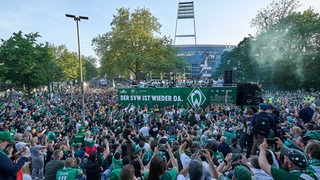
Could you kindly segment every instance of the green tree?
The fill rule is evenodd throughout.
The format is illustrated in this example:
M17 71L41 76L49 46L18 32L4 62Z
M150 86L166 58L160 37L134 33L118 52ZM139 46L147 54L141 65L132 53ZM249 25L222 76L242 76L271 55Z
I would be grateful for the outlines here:
M320 67L320 17L319 13L315 13L312 9L302 12L295 12L294 10L298 5L296 1L285 1L281 0L278 2L274 2L265 9L261 10L253 21L258 29L258 32L255 37L246 38L241 42L232 51L226 52L222 55L221 60L220 73L224 70L230 70L237 66L238 74L242 73L241 78L246 80L259 81L263 83L265 88L271 89L278 88L282 89L315 88L320 88L320 77L317 72Z
M51 81L51 77L48 75L47 70L55 63L52 63L52 57L50 54L48 44L37 43L37 38L41 36L37 33L31 33L23 35L23 34L20 30L18 33L14 33L8 40L1 40L0 53L0 75L4 80L8 80L19 85L24 85L27 93L30 96L33 88L36 88L41 85L45 85Z
M101 58L101 70L109 76L120 75L129 77L130 75L134 75L138 80L144 77L147 73L158 74L174 71L178 71L184 68L184 64L181 59L177 58L176 53L172 45L172 40L166 37L159 37L154 35L159 33L161 25L158 23L156 18L150 13L148 9L137 9L132 13L127 9L122 8L118 10L118 14L113 16L114 18L111 24L112 28L110 32L100 35L93 39L94 50Z
M319 81L318 73L315 67L319 67L319 44L317 44L320 38L319 34L320 20L319 14L315 13L311 10L301 12L295 12L284 18L274 25L267 31L260 34L252 45L252 54L256 55L256 60L259 64L260 70L264 76L264 80L267 85L275 86L284 89L294 89L304 87L319 87L318 79Z
M281 0L277 1L273 0L272 3L265 8L259 10L255 18L253 18L251 22L251 26L256 28L258 34L262 32L268 31L272 26L278 23L282 19L286 17L290 14L294 12L300 5L298 1L299 0Z
M65 45L59 45L61 46L53 47L52 46L52 51L54 58L55 63L62 69L62 75L58 81L65 81L69 82L74 80L78 78L80 73L79 66L78 58L77 54L73 52L69 52Z
M257 64L252 58L250 55L251 45L252 41L253 41L252 37L246 37L234 48L230 51L226 51L222 54L221 59L221 63L217 72L219 76L219 74L223 74L225 70L234 70L235 82L256 81L258 80L257 75L256 77L257 72L256 70Z
M91 80L93 78L98 76L99 75L98 70L96 67L97 60L96 58L92 56L88 56L88 57L83 56L82 58L85 62L85 69L84 73L85 77L85 80Z

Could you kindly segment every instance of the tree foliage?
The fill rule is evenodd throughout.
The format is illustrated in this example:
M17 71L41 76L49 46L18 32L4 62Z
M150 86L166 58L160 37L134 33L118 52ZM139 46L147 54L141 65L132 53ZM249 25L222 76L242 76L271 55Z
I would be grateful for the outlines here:
M254 75L255 77L255 69L257 66L257 64L248 53L250 51L252 40L253 39L249 37L245 37L238 45L238 46L230 51L225 51L227 52L223 53L221 58L222 60L217 72L218 75L223 73L226 70L233 70L234 72L235 82L251 81L255 81Z
M88 56L88 57L83 56L82 58L85 62L84 69L85 69L84 74L85 80L89 80L93 78L98 76L99 74L98 69L96 67L97 60L96 58L92 56Z
M52 57L49 50L48 44L37 43L37 38L41 36L37 33L31 33L23 35L24 34L20 31L12 34L14 35L7 40L1 40L2 43L0 47L0 75L4 80L8 80L14 83L19 84L25 86L28 94L30 95L32 88L35 88L41 85L47 84L52 79L47 72L48 69L56 67L52 61Z
M54 58L54 62L59 66L62 71L62 72L60 75L60 77L57 77L57 81L72 81L80 77L80 73L79 66L78 58L77 54L73 52L69 52L65 45L61 45L56 47L53 46L52 49L52 53Z
M298 0L281 0L277 1L273 0L273 1L270 5L263 9L259 10L256 16L251 22L251 26L256 28L257 32L259 33L267 31L274 25L278 23L279 21L287 16L292 13L300 6Z
M168 73L174 70L178 70L183 68L185 64L176 56L176 52L172 45L172 40L167 37L158 37L154 35L159 33L161 25L158 23L156 18L150 13L148 9L137 9L132 13L127 9L122 8L118 10L118 14L113 16L114 18L111 24L112 28L110 32L100 35L93 39L94 48L99 57L103 60L101 61L102 71L110 77L118 74L129 77L130 75L134 75L136 79L144 78L143 75L150 73L157 74Z
M256 37L250 37L246 38L235 48L232 51L224 53L222 57L221 71L225 68L235 67L236 62L240 62L240 71L243 71L243 77L245 81L252 80L262 82L265 88L296 89L301 88L320 88L320 77L318 71L320 64L320 15L311 9L301 12L292 12L270 24L268 28L258 33ZM245 65L252 68L241 67L241 65ZM250 75L251 77L245 76Z

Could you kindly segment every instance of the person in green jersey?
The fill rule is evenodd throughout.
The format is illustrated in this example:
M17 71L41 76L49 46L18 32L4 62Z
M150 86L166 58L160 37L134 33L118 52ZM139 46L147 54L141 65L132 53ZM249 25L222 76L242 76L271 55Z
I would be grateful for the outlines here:
M266 139L264 139L263 143L259 145L260 154L259 155L259 165L265 172L271 176L276 180L291 179L289 180L310 179L318 179L315 174L311 171L307 169L308 165L308 161L304 153L296 149L285 147L279 138L277 138L277 143L280 148L281 146L280 152L281 150L281 156L284 156L284 163L282 166L285 170L274 167L269 164L267 159L266 157L266 153L268 146Z
M74 136L74 140L73 141L75 144L80 143L81 143L81 146L84 147L84 141L85 135L84 130L85 130L83 126L82 125L79 129L79 133L78 131Z
M74 158L67 158L65 161L65 167L57 171L56 178L58 180L72 180L81 179L83 174L83 171L81 169L77 168L76 167L76 159Z

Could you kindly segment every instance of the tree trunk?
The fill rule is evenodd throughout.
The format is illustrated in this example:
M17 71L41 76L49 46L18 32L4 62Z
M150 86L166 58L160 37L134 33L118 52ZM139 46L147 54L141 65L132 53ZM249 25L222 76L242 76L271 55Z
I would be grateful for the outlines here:
M28 98L31 99L32 98L31 89L28 85L24 86L26 87L26 90Z

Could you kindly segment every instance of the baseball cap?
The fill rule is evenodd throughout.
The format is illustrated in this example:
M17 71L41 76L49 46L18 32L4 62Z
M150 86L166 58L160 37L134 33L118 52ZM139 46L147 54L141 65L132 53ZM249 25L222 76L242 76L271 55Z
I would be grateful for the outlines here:
M15 142L14 141L13 137L11 136L9 132L4 131L0 131L0 140L3 141L7 141L11 143Z
M305 133L304 137L310 137L311 139L320 141L320 134L318 132L314 131L307 131L309 132Z
M16 150L18 150L25 147L27 144L28 143L23 142L19 142L15 144Z
M202 176L203 174L203 166L201 161L198 157L194 157L190 163L189 164L189 168L188 168L190 179L194 179Z
M261 103L258 105L260 109L265 110L269 109L268 108L268 106L266 104L262 103Z
M14 136L15 141L16 140L20 140L18 139L23 138L23 134L21 133L16 133Z
M235 167L233 176L234 176L236 180L248 180L252 179L251 174L249 169L242 165L239 165Z
M306 156L303 154L304 153L296 149L285 147L287 146L283 146L281 149L281 154L288 157L292 163L301 168L306 168L308 166L308 162Z

